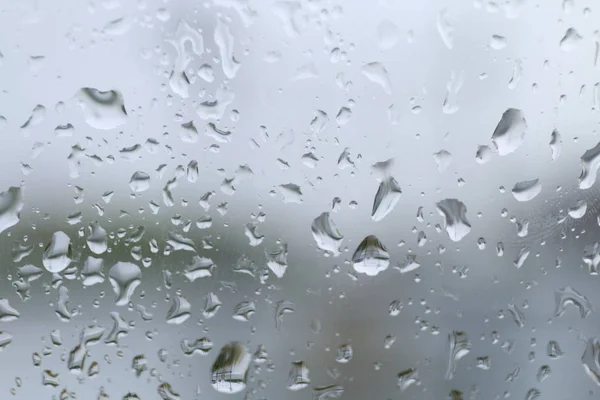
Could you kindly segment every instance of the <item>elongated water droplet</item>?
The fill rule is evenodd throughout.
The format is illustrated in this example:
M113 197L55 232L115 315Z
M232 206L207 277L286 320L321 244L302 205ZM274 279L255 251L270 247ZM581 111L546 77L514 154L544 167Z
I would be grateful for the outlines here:
M18 187L9 187L8 190L0 193L0 233L15 225L20 221L20 213L23 208L24 204L22 197L21 189Z
M374 200L371 217L375 221L380 221L393 210L400 198L402 193L401 189L398 183L394 178L390 176L383 180L380 184Z
M318 217L314 219L311 228L313 237L320 249L333 256L338 256L340 253L339 249L344 237L338 230L331 217L329 212L324 212Z
M581 166L582 170L579 179L579 189L588 189L593 186L596 180L597 171L600 166L600 141L596 146L586 151L581 157Z
M557 130L556 129L552 131L551 138L549 145L550 146L551 152L552 161L556 161L560 155L562 150L562 143L561 136Z
M448 365L446 373L445 379L450 380L454 377L458 361L469 353L471 348L471 344L465 332L454 331L448 335L448 344L449 352Z

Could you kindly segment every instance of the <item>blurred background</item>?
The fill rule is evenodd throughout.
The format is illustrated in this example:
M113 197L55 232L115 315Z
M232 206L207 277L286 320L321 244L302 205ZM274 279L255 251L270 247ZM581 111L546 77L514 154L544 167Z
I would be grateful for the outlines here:
M0 124L2 173L0 177L0 326L0 398L101 399L307 399L407 399L596 398L600 381L600 356L597 282L599 189L594 176L600 163L597 132L600 115L598 6L591 0L410 1L109 0L5 1L0 6Z

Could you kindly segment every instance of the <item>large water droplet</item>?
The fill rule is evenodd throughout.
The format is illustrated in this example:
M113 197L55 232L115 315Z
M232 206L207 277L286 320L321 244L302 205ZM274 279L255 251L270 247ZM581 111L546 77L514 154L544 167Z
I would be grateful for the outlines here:
M377 237L373 235L369 235L363 239L355 251L352 257L353 268L359 273L363 273L369 276L376 276L378 273L387 269L389 265L390 256L385 246L381 243Z
M265 254L267 261L267 265L270 270L279 278L283 277L288 267L287 260L288 251L287 248L287 244L283 243L278 250L272 251L265 250Z
M107 240L107 233L98 222L94 222L89 225L90 234L87 238L87 243L89 248L92 252L96 254L100 254L104 253L107 249L108 245Z
M523 142L525 137L527 126L526 121L521 110L510 108L504 112L492 135L492 140L497 150L499 155L503 156L511 153L517 150Z
M579 179L579 189L587 189L591 187L595 182L597 174L597 171L600 166L600 141L597 145L592 148L587 150L581 157L581 166L582 170Z
M79 101L79 105L83 110L85 121L92 127L98 129L107 130L115 128L127 122L127 115L122 94L116 90L103 91L93 88L81 88L76 96Z
M24 205L21 190L19 187L10 187L7 191L0 193L0 233L15 225L20 221L20 212Z
M53 234L51 239L44 251L42 261L44 266L49 272L58 273L64 270L70 264L72 257L72 250L70 238L62 231L58 231Z
M329 212L324 212L319 217L315 218L311 226L312 235L316 242L318 247L325 252L334 256L338 256L340 253L339 249L344 237L338 230L331 217Z
M460 201L456 199L446 199L437 203L437 209L439 213L444 219L444 226L451 240L457 242L464 238L471 230L471 226L466 216L467 210L466 206Z
M577 48L583 38L578 32L575 28L568 28L559 43L560 48L564 51L568 52L573 50Z
M465 332L454 331L448 335L448 345L449 351L448 366L445 378L450 381L454 376L456 369L458 361L469 353L471 348L471 344Z
M581 318L585 318L593 309L591 301L586 297L570 286L567 286L556 290L555 295L555 316L559 317L565 313L567 305L574 305L579 311Z
M140 268L135 264L128 262L118 262L112 266L109 272L108 276L116 296L115 303L118 306L127 305L130 301L132 295L137 287L141 282L141 276L142 274Z
M310 381L309 376L309 369L303 361L298 361L296 362L292 362L291 368L289 374L287 386L288 390L297 391L305 388L309 385Z
M371 216L374 221L380 221L393 210L399 199L402 193L401 189L397 181L393 177L389 176L383 180L380 184L374 200Z
M533 180L519 182L515 184L512 190L513 197L520 202L526 202L531 200L535 198L542 190L542 186L538 178Z
M244 345L238 342L232 342L222 347L212 366L212 387L219 392L232 394L237 393L245 389L249 365L251 360L251 357Z
M382 87L385 93L390 94L392 93L391 82L386 69L381 63L377 62L372 62L364 65L361 69L362 74L370 81L379 85Z

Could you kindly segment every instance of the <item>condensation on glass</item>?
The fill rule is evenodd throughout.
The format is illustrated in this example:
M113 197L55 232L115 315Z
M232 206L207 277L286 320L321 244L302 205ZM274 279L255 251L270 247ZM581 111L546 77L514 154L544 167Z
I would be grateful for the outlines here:
M45 1L4 1L0 6L0 125L2 173L0 177L0 398L37 399L397 399L591 399L600 396L599 268L600 264L600 192L596 177L600 163L600 7L592 0L345 1L339 0L137 0Z

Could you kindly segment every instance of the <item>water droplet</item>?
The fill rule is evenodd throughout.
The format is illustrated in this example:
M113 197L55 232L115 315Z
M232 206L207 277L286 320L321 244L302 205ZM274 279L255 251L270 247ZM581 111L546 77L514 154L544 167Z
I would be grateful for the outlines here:
M490 147L485 145L479 145L476 154L476 161L480 164L484 164L490 161L493 153Z
M581 165L582 169L581 174L579 178L579 189L589 189L596 182L597 171L600 166L600 141L596 146L586 151L581 157Z
M150 177L147 173L140 171L136 171L131 177L129 182L129 186L132 192L138 193L143 192L149 189L150 185Z
M452 161L452 154L449 152L445 150L441 150L433 154L434 159L437 165L438 172L442 172L446 170L448 168Z
M552 131L551 138L549 145L550 145L552 161L556 161L560 155L562 150L562 143L561 136L557 130L556 129Z
M551 374L551 368L547 365L541 365L536 375L537 380L541 383L542 382Z
M593 309L591 301L585 296L581 294L570 286L566 286L555 291L555 317L559 317L563 315L568 305L574 305L579 311L581 318L586 318L587 316Z
M107 241L107 233L98 222L94 222L89 225L90 234L87 238L87 244L89 248L93 253L97 254L101 254L106 251L108 246Z
M507 42L506 38L500 35L493 35L490 39L489 45L492 49L496 50L500 50L506 47L507 43Z
M377 237L373 235L369 235L363 239L355 251L352 257L353 268L356 272L363 273L369 276L376 276L378 273L387 269L389 265L390 256L385 246L381 243Z
M232 394L237 393L245 389L248 370L251 358L246 348L240 342L232 342L222 347L212 366L212 387L219 392Z
M10 305L8 299L0 299L0 322L8 322L17 320L20 316L20 313Z
M54 273L58 273L67 268L71 261L72 257L72 250L70 238L62 231L58 231L53 234L51 239L44 251L42 260L44 268L50 272Z
M11 344L13 339L12 335L7 332L3 331L0 331L0 351L4 350Z
M456 98L464 82L464 72L462 71L458 74L452 71L450 79L446 86L447 92L443 104L442 109L445 114L453 114L457 112L460 108L457 103Z
M419 385L420 383L419 375L418 370L411 368L398 373L397 378L397 385L399 389L403 392L407 390L411 386L414 384Z
M579 200L575 205L575 206L569 208L568 213L570 217L574 219L578 219L582 218L585 214L587 210L587 202L584 200Z
M249 318L256 312L256 306L253 301L243 301L235 306L233 316L232 314L233 319L243 322L249 322Z
M157 391L162 400L178 400L180 399L180 395L174 391L169 383L165 382L162 382L158 387Z
M20 221L20 213L23 208L24 204L22 197L21 189L18 187L9 187L8 190L0 193L0 233L15 225Z
M234 38L228 26L223 18L218 18L216 27L214 33L214 38L215 44L219 47L221 62L224 74L229 79L233 79L237 73L241 65L236 59L233 54L234 44Z
M499 155L503 156L511 153L517 150L523 142L525 137L527 126L526 121L521 110L509 108L503 114L492 135L492 140L497 150Z
M542 190L542 186L538 178L533 180L519 182L515 184L512 190L513 197L520 202L526 202L531 200L535 198Z
M508 304L508 309L512 316L514 321L520 328L524 327L525 323L525 319L524 315L521 310L519 310L515 304Z
M176 324L178 325L184 323L190 316L191 305L184 296L177 295L173 297L171 306L167 314L166 322L170 324Z
M122 94L115 90L103 91L93 88L81 88L76 96L83 111L86 123L95 129L108 130L113 129L126 123L127 121L127 113L125 109L124 100Z
M209 292L205 297L205 303L203 312L203 316L208 319L215 316L222 305L222 303L219 299L215 293Z
M380 221L393 210L399 199L402 193L401 189L397 181L392 177L390 176L383 180L380 184L374 200L371 217L375 221Z
M142 274L140 268L135 264L128 262L118 262L112 266L108 274L110 282L116 295L115 304L119 306L127 305L129 302L136 288L141 282L141 276Z
M278 250L272 251L265 250L265 256L267 261L267 265L270 270L279 278L283 277L288 267L287 260L288 251L287 248L287 244L283 243Z
M575 28L568 28L559 43L560 48L564 51L568 52L576 49L582 40L583 38L577 31Z
M561 357L565 354L564 353L560 348L560 347L557 341L552 340L548 342L547 349L547 354L549 358L556 359Z
M454 38L454 34L455 28L449 22L447 18L448 11L445 8L438 13L437 18L437 29L440 36L447 48L451 50L453 48Z
M338 230L331 217L329 212L324 212L318 217L314 219L311 228L313 237L320 249L333 256L338 256L340 253L340 247L344 237Z
M385 93L391 94L392 90L391 83L386 69L381 63L377 62L372 62L364 65L361 69L362 74L370 81L381 86Z
M465 332L453 331L448 337L449 359L445 379L450 380L454 377L458 361L469 353L471 348L471 344Z
M327 386L317 387L313 389L313 400L328 400L341 398L344 392L344 388L340 385L334 385L336 384Z
M466 216L467 210L466 206L460 201L456 199L446 199L437 203L437 209L439 213L444 219L444 223L445 229L451 240L457 242L464 238L471 230L471 226Z
M351 345L349 344L344 344L339 347L337 351L336 362L346 364L344 363L348 363L352 360L353 356L353 349Z
M305 388L310 384L309 373L309 369L303 361L298 361L296 362L292 362L291 368L289 374L287 386L288 390L295 391L301 390Z
M212 271L216 266L213 261L209 258L194 256L192 260L192 263L187 266L184 276L191 282L193 282L197 279L207 278L212 276Z
M188 341L186 338L181 341L181 348L183 352L186 356L191 356L197 353L202 355L206 355L212 350L213 346L212 342L209 338L205 337L196 340L193 342Z
M302 203L302 192L299 186L291 183L287 183L289 184L284 184L277 187L279 192L283 197L283 203Z

